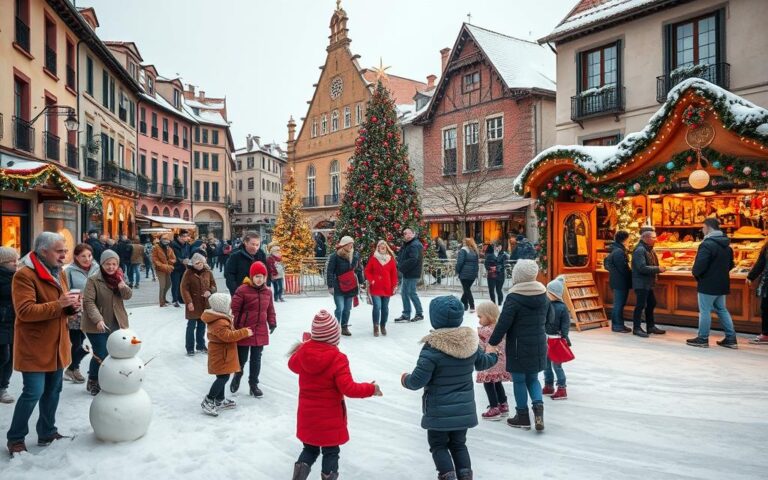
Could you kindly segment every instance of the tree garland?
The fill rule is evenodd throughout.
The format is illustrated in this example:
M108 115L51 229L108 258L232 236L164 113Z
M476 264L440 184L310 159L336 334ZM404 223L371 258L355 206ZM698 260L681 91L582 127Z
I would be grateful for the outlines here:
M539 237L539 241L535 248L539 251L539 263L542 271L546 273L548 266L548 258L547 231L549 206L564 192L572 193L587 200L601 202L613 202L628 196L658 193L678 187L687 187L687 181L674 180L684 169L696 169L696 151L686 150L675 155L666 164L660 165L632 179L612 182L608 184L594 184L589 182L581 172L568 171L551 179L539 194L535 207ZM718 171L722 178L712 178L710 185L716 188L723 178L734 183L747 183L756 188L763 190L768 189L768 163L754 160L746 160L709 149L703 149L702 156L710 162L710 168Z
M87 204L91 209L101 210L102 198L100 190L96 186L92 192L82 190L77 187L53 165L45 165L39 168L23 170L16 170L0 169L0 189L5 190L12 190L20 192L26 192L44 184L50 179L65 194L66 198L81 204Z

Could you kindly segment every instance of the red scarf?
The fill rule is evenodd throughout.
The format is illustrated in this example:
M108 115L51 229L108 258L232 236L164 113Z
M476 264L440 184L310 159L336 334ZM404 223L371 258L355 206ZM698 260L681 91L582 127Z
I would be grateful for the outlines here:
M34 267L35 272L41 280L51 283L57 287L57 288L62 289L62 286L53 277L48 269L37 257L36 252L31 252L29 255L31 261Z
M93 265L93 263L87 267L87 268L79 263L75 257L73 260L73 263L82 270L87 273L89 273Z
M116 272L111 275L106 272L103 267L100 266L100 270L103 278L106 283L111 290L116 294L120 294L118 285L123 281L123 272L121 268L118 268Z

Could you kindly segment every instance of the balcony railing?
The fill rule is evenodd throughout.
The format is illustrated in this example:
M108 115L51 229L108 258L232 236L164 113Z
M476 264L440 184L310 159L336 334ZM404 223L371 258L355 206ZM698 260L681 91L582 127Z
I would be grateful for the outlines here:
M16 19L16 23L15 42L28 53L30 50L30 30L28 25L24 21L24 20L17 16Z
M71 66L67 65L69 66L66 67L67 73L66 85L73 90L77 89L76 88L76 74L75 69Z
M45 146L45 150L46 158L51 160L58 161L60 157L60 138L56 135L48 131L44 131Z
M151 136L156 139L158 138L158 128L153 126L152 128L151 126Z
M161 195L165 198L169 198L173 199L180 200L186 197L185 193L185 188L182 186L178 187L171 185L163 184L161 187Z
M333 194L329 195L325 195L324 198L324 204L325 206L329 206L338 205L339 203L339 195L337 194Z
M35 145L34 136L35 131L30 122L23 119L13 116L13 136L14 148L32 153L34 152L34 143Z
M667 95L671 89L684 80L691 78L700 78L726 89L730 89L730 63L719 63L694 65L677 68L668 74L657 77L657 101L661 103L665 102Z
M624 111L624 87L603 87L596 89L592 89L582 92L575 96L571 97L571 120L578 121L586 118L609 114L616 114Z
M140 121L139 124L139 130L141 134L146 134L147 130L147 125L145 121Z
M71 168L78 169L78 149L76 145L67 142L66 147L66 160L67 166Z
M318 197L314 196L312 197L306 197L302 198L302 204L305 208L318 206Z
M56 75L57 71L57 56L56 51L48 46L45 46L45 68L50 72Z
M164 131L162 135L162 141L167 143L169 139L169 135L168 132Z
M216 194L212 194L211 197L211 201L214 202L218 202L222 199L221 198L220 196Z

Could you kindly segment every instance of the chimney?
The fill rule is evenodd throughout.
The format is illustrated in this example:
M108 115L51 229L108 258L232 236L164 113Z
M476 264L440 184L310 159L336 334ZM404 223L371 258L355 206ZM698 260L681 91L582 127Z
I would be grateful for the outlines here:
M250 134L248 134L246 138L247 147L247 151L249 151L250 152L253 148L253 142L252 135Z
M448 60L451 50L451 49L447 47L440 50L441 58L441 64L442 72L445 72L446 67L448 62Z
M188 84L188 93L189 91L192 95L193 98L195 94L195 86L191 84Z
M205 99L205 91L201 90L200 89L199 95L199 99L200 101L204 101Z
M431 90L435 85L435 81L437 77L433 74L431 74L426 77L427 79L427 90Z
M295 134L296 124L292 116L291 116L289 120L287 125L288 131L288 140L289 144L295 141Z

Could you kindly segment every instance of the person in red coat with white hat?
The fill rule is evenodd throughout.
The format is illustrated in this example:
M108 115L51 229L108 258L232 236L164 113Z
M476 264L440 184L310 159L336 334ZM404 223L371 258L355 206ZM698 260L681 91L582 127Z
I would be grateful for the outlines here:
M368 284L368 289L373 305L372 317L373 321L373 335L378 338L380 330L382 335L387 336L386 325L388 314L389 299L396 292L398 277L395 255L385 240L380 240L377 244L376 249L367 262L364 273Z
M289 369L299 375L299 401L297 415L297 437L305 446L294 466L293 480L306 480L314 463L322 451L323 456L321 478L325 480L336 480L338 476L338 466L340 446L350 440L347 428L347 410L343 397L364 398L383 395L376 382L366 383L356 383L352 377L347 356L338 350L341 335L339 322L328 311L322 310L315 315L312 323L311 334L308 340L296 346L288 362Z
M250 395L259 398L263 396L263 392L258 388L261 359L264 346L269 345L269 337L276 328L276 317L271 289L265 285L267 277L267 269L263 262L255 261L250 267L248 279L236 289L231 306L235 329L250 328L254 335L238 342L238 355L241 372L236 373L230 385L230 392L237 392L243 374L242 370L250 355L249 379Z

